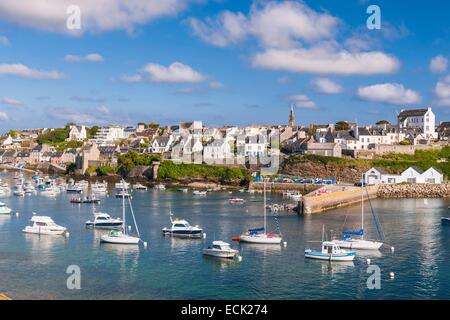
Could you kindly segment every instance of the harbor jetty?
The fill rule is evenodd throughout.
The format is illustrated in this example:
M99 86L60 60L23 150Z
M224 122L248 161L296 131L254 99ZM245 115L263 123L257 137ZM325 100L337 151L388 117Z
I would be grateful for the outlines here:
M319 189L309 193L302 197L302 201L300 201L297 210L299 214L309 214L318 213L333 209L358 203L360 203L362 195L361 194L361 188L359 187L347 185L330 185L328 186L323 186ZM364 200L376 198L377 196L378 186L369 186L363 195Z
M380 185L377 192L377 196L380 198L441 198L450 197L450 183L446 183L444 184L386 184Z
M266 187L268 191L273 192L277 192L281 193L287 191L292 191L299 192L302 194L307 194L314 191L319 189L325 185L321 184L309 184L291 183L287 183L269 182L271 183L266 183ZM263 189L263 182L250 182L249 189L253 190L262 191Z

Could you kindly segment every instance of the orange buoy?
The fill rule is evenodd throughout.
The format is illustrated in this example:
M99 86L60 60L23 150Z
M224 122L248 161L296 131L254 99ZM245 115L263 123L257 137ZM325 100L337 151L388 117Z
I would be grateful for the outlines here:
M232 241L240 241L240 237L238 236L234 236L233 238L232 236Z

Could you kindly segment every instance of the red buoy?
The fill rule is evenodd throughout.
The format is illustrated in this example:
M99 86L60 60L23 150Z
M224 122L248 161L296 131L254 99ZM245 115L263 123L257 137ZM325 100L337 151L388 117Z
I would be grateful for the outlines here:
M240 241L240 237L238 236L234 236L233 238L232 236L232 241Z

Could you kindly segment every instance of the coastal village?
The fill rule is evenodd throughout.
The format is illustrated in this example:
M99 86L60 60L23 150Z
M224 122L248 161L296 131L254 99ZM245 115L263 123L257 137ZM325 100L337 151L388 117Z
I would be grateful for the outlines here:
M280 165L286 159L300 155L312 155L323 157L350 159L379 159L388 154L414 155L418 151L441 149L449 144L450 122L437 120L431 107L420 109L404 109L398 114L396 124L382 119L375 124L364 126L348 121L341 121L334 124L312 124L308 126L298 126L295 122L294 107L290 108L288 125L254 125L245 127L229 126L218 128L207 127L201 121L185 122L170 126L161 126L155 123L139 123L135 126L112 125L100 127L95 126L90 128L72 123L67 124L65 128L47 128L12 130L4 134L0 141L0 161L1 165L60 173L70 173L94 175L107 175L117 172L121 156L135 154L147 157L151 162L155 160L189 164L208 164L246 168L254 172L268 166L275 157L279 158ZM423 182L443 183L444 175L435 168L420 168L415 167L404 173L392 174L381 168L373 168L368 172L366 182L371 184L380 183ZM157 179L157 171L153 171L153 178ZM316 176L312 178L332 178ZM447 162L445 158L439 162Z

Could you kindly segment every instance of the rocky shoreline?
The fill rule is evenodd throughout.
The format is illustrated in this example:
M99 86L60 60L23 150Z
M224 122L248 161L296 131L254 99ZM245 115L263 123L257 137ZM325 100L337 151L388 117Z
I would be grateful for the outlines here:
M377 194L377 197L382 198L441 198L450 197L450 183L445 184L397 184L393 185L389 184L384 184L379 186Z

